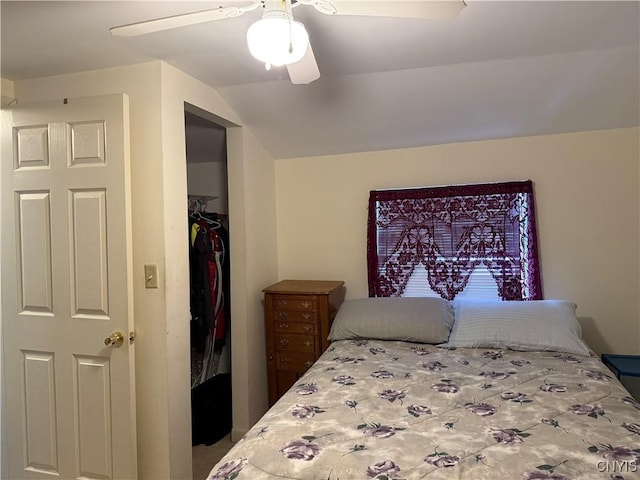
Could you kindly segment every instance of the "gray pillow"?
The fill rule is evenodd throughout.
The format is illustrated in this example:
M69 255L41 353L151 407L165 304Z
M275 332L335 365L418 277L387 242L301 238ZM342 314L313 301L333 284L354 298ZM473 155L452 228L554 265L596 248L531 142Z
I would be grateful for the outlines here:
M473 348L502 348L523 351L554 351L589 356L591 352L582 339L580 325L575 315L576 304L568 301L558 300L516 301L502 301L490 302L457 300L453 302L455 322L448 342L441 347L452 348L468 347Z
M445 342L448 338L453 322L453 312L450 303L441 298L411 297L378 297L372 298L351 299L343 302L337 313L328 337L330 341L361 338L405 341L435 344Z

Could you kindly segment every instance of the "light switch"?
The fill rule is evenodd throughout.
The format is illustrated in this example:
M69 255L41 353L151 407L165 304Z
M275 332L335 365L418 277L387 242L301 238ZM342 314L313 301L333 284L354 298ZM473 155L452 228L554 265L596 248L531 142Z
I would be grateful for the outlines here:
M157 264L144 264L145 280L145 288L158 288L158 268Z

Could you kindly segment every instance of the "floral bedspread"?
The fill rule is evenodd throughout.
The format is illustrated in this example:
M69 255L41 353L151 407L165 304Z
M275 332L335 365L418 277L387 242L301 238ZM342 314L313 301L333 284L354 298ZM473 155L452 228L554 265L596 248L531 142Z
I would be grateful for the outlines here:
M430 345L378 340L335 341L310 370L289 390L210 472L209 480L303 479L307 480L396 479L621 479L640 478L640 406L596 356L582 357L550 352L519 352L507 350L473 349L448 350Z

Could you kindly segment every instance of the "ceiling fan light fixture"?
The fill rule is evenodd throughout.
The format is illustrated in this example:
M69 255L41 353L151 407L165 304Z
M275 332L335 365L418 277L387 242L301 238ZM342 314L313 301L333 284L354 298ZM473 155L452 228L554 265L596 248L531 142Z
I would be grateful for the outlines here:
M266 16L251 25L247 32L247 41L250 53L257 59L268 65L280 66L298 62L304 57L309 43L309 36L303 24L286 17L270 17Z

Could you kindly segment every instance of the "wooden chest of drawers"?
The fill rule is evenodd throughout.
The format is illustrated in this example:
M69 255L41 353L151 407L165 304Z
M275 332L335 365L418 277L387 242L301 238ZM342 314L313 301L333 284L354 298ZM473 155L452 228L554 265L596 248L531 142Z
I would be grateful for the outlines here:
M344 299L345 290L343 281L284 280L262 290L265 296L265 327L269 396L270 406L297 381L328 346L327 338L331 324L337 310Z

